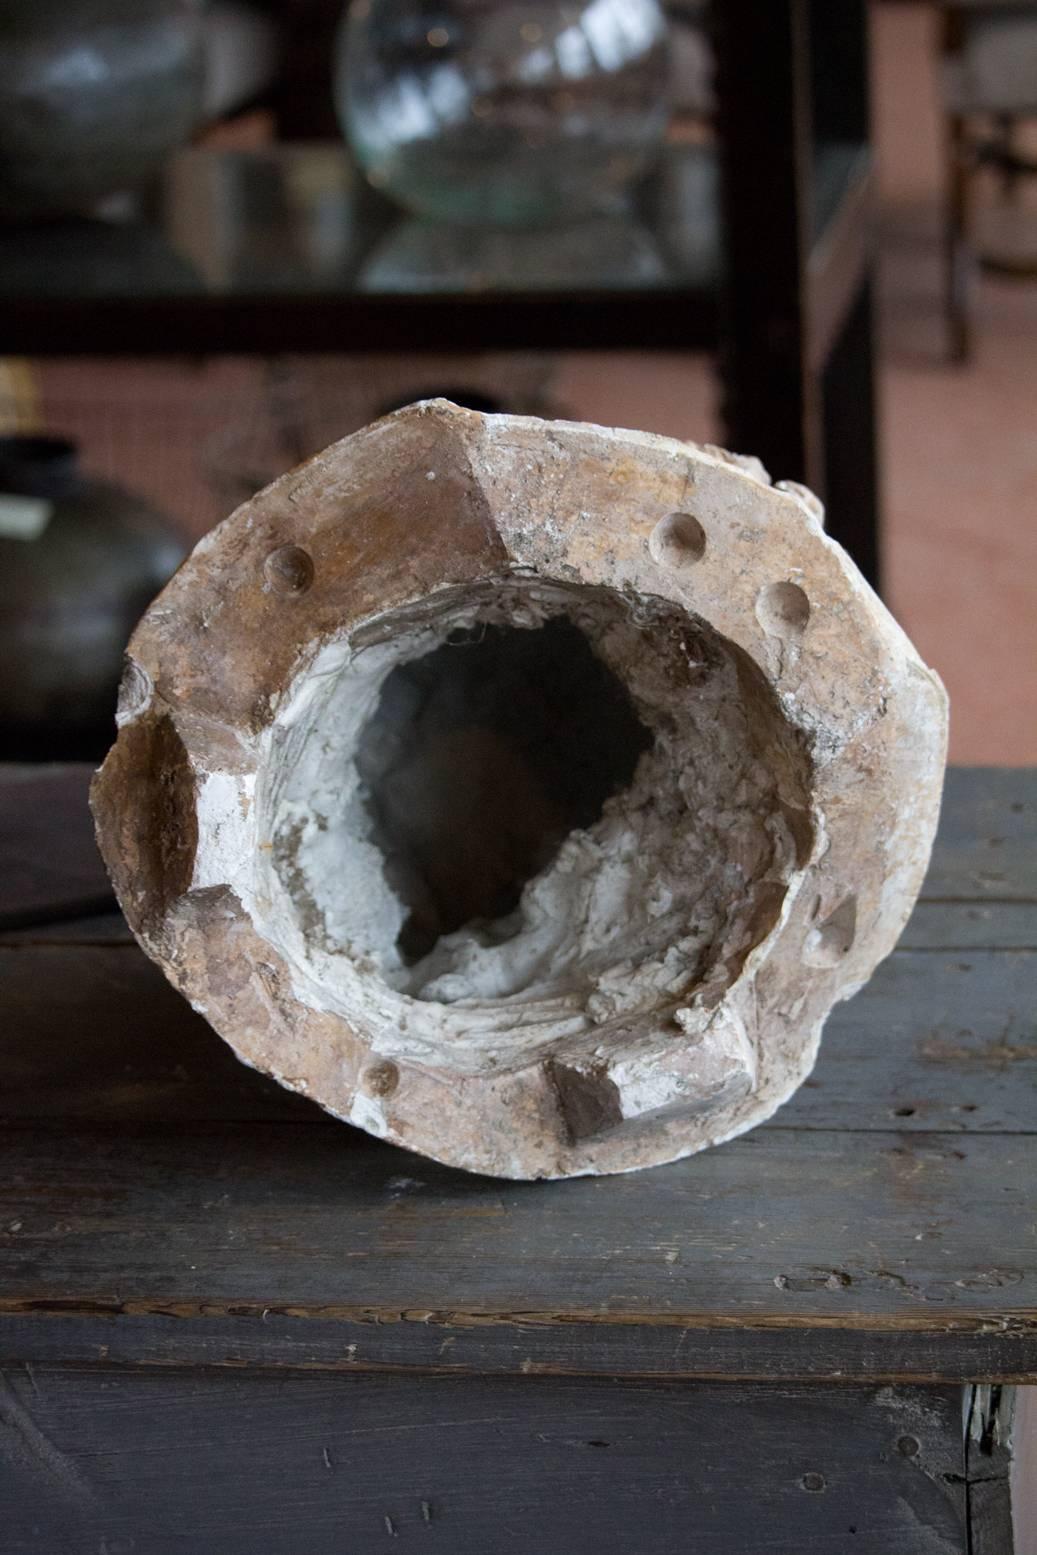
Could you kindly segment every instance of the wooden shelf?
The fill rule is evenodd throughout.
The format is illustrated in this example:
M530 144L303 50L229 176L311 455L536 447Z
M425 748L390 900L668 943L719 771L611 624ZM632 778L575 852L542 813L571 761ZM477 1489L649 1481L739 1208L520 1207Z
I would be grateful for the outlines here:
M25 232L0 232L0 352L26 355L428 351L487 349L709 349L718 345L720 272L715 153L709 145L674 142L628 216L600 219L556 231L515 234L458 233L410 222L362 186L343 148L330 145L288 146L252 153L193 150L174 158L154 202L154 222L63 222ZM830 339L860 273L866 160L845 149L818 162L815 238L810 267L813 354Z
M807 360L815 372L823 368L859 294L866 275L872 251L872 205L874 182L870 153L866 148L835 146L819 157L815 177L816 185L814 234L806 266L806 286Z

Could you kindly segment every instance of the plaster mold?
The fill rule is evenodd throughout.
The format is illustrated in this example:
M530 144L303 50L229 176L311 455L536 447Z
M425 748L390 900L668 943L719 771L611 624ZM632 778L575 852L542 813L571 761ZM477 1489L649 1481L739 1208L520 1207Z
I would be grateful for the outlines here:
M438 400L404 410L339 443L259 493L202 542L140 623L131 643L117 740L92 790L99 840L129 922L146 950L243 1059L368 1131L469 1170L520 1178L623 1171L677 1158L739 1133L772 1114L811 1071L827 1011L858 988L896 941L920 887L937 821L946 736L946 694L840 548L823 534L821 504L801 486L772 487L757 461L649 435L464 411Z

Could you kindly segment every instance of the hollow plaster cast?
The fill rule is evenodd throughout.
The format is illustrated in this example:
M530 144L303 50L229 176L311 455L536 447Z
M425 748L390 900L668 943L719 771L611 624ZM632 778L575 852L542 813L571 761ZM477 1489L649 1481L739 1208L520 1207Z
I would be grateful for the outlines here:
M115 742L92 795L101 846L128 919L143 946L245 1061L372 1133L467 1169L516 1178L622 1171L678 1158L743 1131L770 1115L810 1073L827 1011L857 990L895 943L919 890L937 821L946 736L946 694L841 549L824 534L817 499L796 485L772 487L757 461L645 434L474 413L434 400L398 413L337 444L266 488L203 540L142 621L131 641ZM563 750L570 708L583 719L566 760L619 762L583 825L565 827L566 771L544 780L544 745ZM572 664L554 680L525 649L550 624ZM489 633L493 679L479 681L477 651ZM556 720L538 730L537 689ZM414 923L426 926L416 950L406 949Z

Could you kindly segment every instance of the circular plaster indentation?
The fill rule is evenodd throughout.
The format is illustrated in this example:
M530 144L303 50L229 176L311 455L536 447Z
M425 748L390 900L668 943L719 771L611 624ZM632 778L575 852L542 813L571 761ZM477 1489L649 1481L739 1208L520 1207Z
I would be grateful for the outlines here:
M398 1087L400 1078L398 1066L391 1061L385 1060L370 1065L362 1072L361 1085L365 1094L374 1097L386 1097L392 1095Z
M808 934L804 954L804 958L809 965L820 968L828 968L840 965L852 948L856 938L857 928L857 898L851 894L844 898L835 909L821 921L815 923Z
M303 594L311 587L314 577L314 564L308 552L296 545L284 545L276 549L267 556L264 565L264 573L269 587L282 596L291 597Z
M132 658L127 655L119 690L116 717L117 726L121 727L141 715L150 703L153 692L153 683L148 672Z
M706 551L706 533L700 522L691 513L675 512L660 520L649 538L649 551L656 564L676 569L685 568L701 561Z
M768 635L787 640L800 637L806 628L811 612L808 596L800 586L790 581L780 581L769 585L762 589L756 601L756 615L760 624Z

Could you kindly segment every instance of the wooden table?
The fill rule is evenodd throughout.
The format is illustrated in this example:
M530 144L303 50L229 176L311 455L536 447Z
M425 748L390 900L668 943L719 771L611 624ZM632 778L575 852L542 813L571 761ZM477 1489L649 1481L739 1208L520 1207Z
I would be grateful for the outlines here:
M530 1186L464 1176L368 1139L241 1067L130 942L118 917L62 918L62 860L69 862L68 912L98 906L87 846L83 769L64 769L45 782L2 780L0 946L0 1546L6 1555L29 1551L153 1555L351 1555L410 1549L459 1555L844 1555L1010 1555L1009 1438L1014 1403L1016 1460L1027 1453L1025 1383L1037 1382L1037 1125L1033 979L1037 942L1037 778L1014 771L953 772L928 887L901 944L864 992L832 1016L815 1076L769 1126L684 1163L627 1177ZM44 813L49 846L34 878L29 827Z

